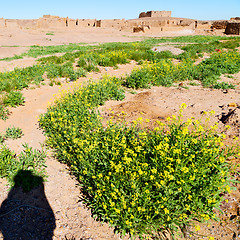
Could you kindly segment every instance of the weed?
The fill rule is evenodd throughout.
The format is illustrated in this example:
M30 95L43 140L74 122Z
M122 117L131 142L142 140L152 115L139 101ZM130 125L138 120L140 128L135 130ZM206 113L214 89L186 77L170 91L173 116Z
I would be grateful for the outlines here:
M3 101L4 105L14 107L21 105L23 105L24 101L25 98L24 98L22 93L19 91L11 91L4 97Z
M15 139L20 138L22 137L20 136L23 136L22 130L18 127L17 128L15 127L9 127L6 129L5 136L4 134L5 138Z
M47 33L45 34L47 35L54 35L54 32L49 32Z
M0 134L0 144L2 144L3 143L5 139L3 138L5 137Z
M8 109L3 105L0 105L0 119L4 120L8 119L8 115L10 114Z
M25 192L30 191L34 187L41 183L38 179L46 180L46 174L45 167L46 169L45 161L46 155L44 151L34 150L26 144L23 144L24 150L20 155L16 156L16 154L8 149L6 146L0 146L0 178L6 177L11 187L12 186L21 186ZM34 178L30 178L30 175L38 176L38 178Z

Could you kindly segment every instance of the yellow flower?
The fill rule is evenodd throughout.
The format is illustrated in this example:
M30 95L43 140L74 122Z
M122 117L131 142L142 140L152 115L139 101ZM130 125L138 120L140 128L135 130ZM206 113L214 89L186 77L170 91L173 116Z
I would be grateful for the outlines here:
M166 208L164 208L164 210L165 214L169 214L169 210Z
M115 212L118 214L120 214L120 210L115 208Z
M214 240L215 238L211 236L211 237L208 238L208 240Z
M200 226L199 225L195 225L195 231L200 231Z
M181 109L185 109L187 107L186 103L182 103L181 105Z

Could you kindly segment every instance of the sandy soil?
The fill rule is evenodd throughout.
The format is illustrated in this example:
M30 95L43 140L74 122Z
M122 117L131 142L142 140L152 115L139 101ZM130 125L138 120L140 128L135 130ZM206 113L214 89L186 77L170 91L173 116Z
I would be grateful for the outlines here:
M93 219L90 212L80 200L81 190L76 180L69 174L67 167L57 161L49 150L47 161L48 180L44 185L32 190L29 197L18 189L14 194L9 194L7 183L4 179L0 179L0 203L8 214L3 217L0 212L0 224L5 225L6 229L10 228L10 220L18 218L20 214L31 216L41 216L50 208L47 227L53 231L53 235L44 232L40 233L44 225L40 222L32 229L25 230L25 234L22 239L92 239L96 240L113 239L122 239L106 224L101 224ZM140 117L151 119L149 127L153 127L155 119L165 121L166 117L177 113L181 104L185 102L188 106L184 113L185 118L193 116L197 118L202 118L202 111L215 110L215 114L212 121L218 121L221 128L226 124L232 125L227 135L239 134L240 109L235 107L240 105L240 87L235 90L216 90L204 89L200 86L188 86L186 82L170 88L154 87L149 90L138 91L134 94L127 91L125 100L121 102L115 101L108 101L100 110L106 121L114 110L115 114L125 111L129 121ZM63 84L60 90L58 86L51 87L47 85L34 89L25 89L23 93L26 100L24 106L10 109L12 113L7 121L0 120L0 133L10 126L20 127L23 131L24 135L21 139L5 141L7 145L18 154L22 149L22 143L27 142L31 146L39 149L44 142L45 138L41 129L39 129L37 120L39 115L46 112L48 104L52 103L62 89L70 90L74 87L74 83L64 83L64 79L59 79ZM126 38L122 32L117 33L111 30L96 29L96 32L87 33L57 33L53 36L46 36L46 32L40 33L33 33L24 32L11 34L7 33L0 33L0 45L19 45L23 46L37 44L63 44L71 42L84 42L129 41L140 38L141 34L137 35L129 34ZM228 196L229 202L222 205L222 209L226 212L221 223L213 223L209 225L203 225L200 233L209 236L214 236L220 240L240 239L239 186L237 190ZM88 74L87 78L82 78L77 81L80 82L90 78L97 79L106 74L119 76L131 72L136 63L132 62L130 64L121 66L117 69L109 68L101 68L101 72ZM35 60L29 58L25 66L21 59L6 63L5 68L10 69L15 66L22 67L33 64ZM234 80L221 76L231 82L240 82L240 74L234 74ZM220 120L232 110L236 111L224 123ZM11 239L20 239L17 234L13 231ZM28 220L20 219L20 229ZM9 213L13 208L13 201L17 209ZM1 56L12 56L2 53L0 49ZM185 239L194 239L189 236ZM3 201L8 197L7 203ZM45 205L41 203L44 198ZM25 41L29 36L29 42ZM51 41L45 39L51 37ZM184 89L185 85L190 89ZM1 63L0 68L4 69ZM34 202L29 201L34 198Z

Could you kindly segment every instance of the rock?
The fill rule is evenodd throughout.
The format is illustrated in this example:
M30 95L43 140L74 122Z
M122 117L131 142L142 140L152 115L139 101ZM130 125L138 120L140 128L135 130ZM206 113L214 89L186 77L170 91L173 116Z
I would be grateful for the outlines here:
M238 104L234 103L230 103L229 102L228 107L236 107L234 108L238 107Z

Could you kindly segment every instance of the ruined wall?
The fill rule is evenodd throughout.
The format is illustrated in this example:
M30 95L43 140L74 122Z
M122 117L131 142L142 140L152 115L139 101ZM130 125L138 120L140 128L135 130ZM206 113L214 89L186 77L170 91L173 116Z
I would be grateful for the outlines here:
M147 17L149 18L143 18L131 20L127 20L125 26L120 29L124 30L128 30L130 29L134 32L138 32L142 29L143 33L144 32L149 30L153 32L166 31L180 31L184 29L194 30L195 28L195 20L188 19L174 18L151 18Z
M106 20L97 20L96 23L96 27L111 28L121 29L121 27L125 26L127 23L128 22L124 19L108 19Z
M20 28L23 29L36 28L37 26L37 20L35 19L29 19L27 20L17 20L17 23Z
M139 18L150 17L171 17L171 13L173 12L169 11L147 11L149 12L144 12L140 13Z
M49 15L45 15L41 18L33 20L10 20L0 19L0 27L27 29L29 28L32 29L36 28L45 29L52 29L50 30L59 29L75 29L88 27L111 28L132 32L143 31L143 32L148 31L158 32L161 31L176 31L184 29L189 29L194 30L197 26L201 26L196 21L191 19L177 18L171 18L171 11L148 11L140 14L140 18L136 19L127 20L123 19L109 19L105 20L87 19L71 19L67 17L63 18L56 16Z
M6 19L6 24L7 28L12 29L17 29L21 27L18 25L18 20L16 19Z
M39 18L37 21L36 26L38 28L65 28L66 26L67 19L66 18L62 18L54 16L44 15L43 18Z
M239 35L240 35L240 21L238 22L229 22L227 25L225 32L226 34Z
M67 17L66 18L62 18L57 16L44 15L43 18L41 18L37 20L37 27L40 28L72 28L89 27L95 27L96 23L96 19L71 19Z
M214 21L212 24L211 29L226 29L226 27L228 23L229 22L225 20L221 20L219 21Z
M6 20L4 18L0 18L0 28L5 28L6 26Z
M95 27L96 25L96 21L97 23L96 19L77 19L76 22L76 26L81 27Z
M199 30L211 30L211 29L213 22L211 21L196 21L196 29Z

